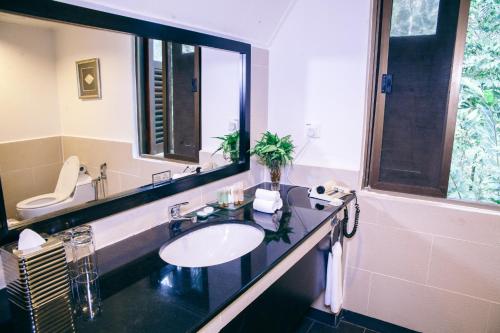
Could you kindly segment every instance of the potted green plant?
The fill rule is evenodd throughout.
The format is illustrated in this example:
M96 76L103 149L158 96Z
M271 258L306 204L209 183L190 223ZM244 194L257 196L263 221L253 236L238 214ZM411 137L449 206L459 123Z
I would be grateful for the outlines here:
M269 168L273 190L278 190L281 176L281 168L286 165L292 163L293 157L292 155L295 147L290 135L287 135L281 138L276 134L266 131L250 151L250 155L255 155L259 158L259 162Z
M229 160L234 163L237 163L239 160L239 131L236 131L229 134L225 135L221 137L214 137L217 139L222 140L218 148L212 155L212 156L218 152L222 150L224 159Z

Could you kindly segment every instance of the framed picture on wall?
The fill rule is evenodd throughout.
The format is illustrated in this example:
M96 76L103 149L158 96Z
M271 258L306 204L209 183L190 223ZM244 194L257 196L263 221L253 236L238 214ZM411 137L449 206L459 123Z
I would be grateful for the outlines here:
M77 61L76 64L78 80L79 99L97 99L101 98L100 76L99 63L99 58L93 58L91 59Z

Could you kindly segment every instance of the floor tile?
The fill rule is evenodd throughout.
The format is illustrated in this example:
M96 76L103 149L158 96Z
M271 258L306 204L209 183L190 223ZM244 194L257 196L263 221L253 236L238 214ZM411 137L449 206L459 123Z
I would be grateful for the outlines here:
M302 322L298 328L295 332L296 333L307 333L313 324L313 320L312 320L308 318L304 318Z
M315 322L308 332L309 333L364 333L364 328L353 325L349 323L343 322L341 322L337 328L330 326L317 322Z

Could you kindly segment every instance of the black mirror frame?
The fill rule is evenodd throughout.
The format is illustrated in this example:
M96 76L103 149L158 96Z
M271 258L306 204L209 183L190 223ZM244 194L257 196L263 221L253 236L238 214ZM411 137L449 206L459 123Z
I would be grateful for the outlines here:
M240 88L240 163L230 165L208 172L185 177L157 187L150 185L127 191L101 201L88 203L49 214L39 218L25 221L21 224L29 224L32 229L50 234L72 227L86 223L167 197L215 181L250 170L250 157L248 152L250 147L250 109L251 45L228 39L142 20L48 0L0 0L0 12L3 12L73 24L126 33L142 37L173 41L180 43L212 47L241 53L242 57L242 80ZM2 191L0 191L0 245L16 240L21 229L8 230L6 213Z

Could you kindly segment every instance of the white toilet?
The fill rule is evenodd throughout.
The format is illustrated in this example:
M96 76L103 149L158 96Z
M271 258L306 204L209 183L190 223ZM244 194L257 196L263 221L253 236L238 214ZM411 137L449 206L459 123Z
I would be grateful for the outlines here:
M61 169L57 183L54 192L40 195L26 199L16 204L16 208L19 219L23 220L32 218L65 208L73 206L90 201L95 199L95 193L92 184L92 178L87 174L80 174L80 163L78 157L72 155L64 163Z

